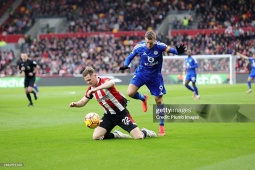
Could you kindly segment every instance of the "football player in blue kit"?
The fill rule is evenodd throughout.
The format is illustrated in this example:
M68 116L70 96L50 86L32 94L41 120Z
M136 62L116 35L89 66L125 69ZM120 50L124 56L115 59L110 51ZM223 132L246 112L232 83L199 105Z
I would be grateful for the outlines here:
M255 77L255 53L253 53L252 57L249 57L242 54L238 52L237 51L237 55L244 59L249 60L249 61L251 64L252 69L248 77L247 82L248 86L248 90L247 93L251 93L252 92L251 83L252 81Z
M142 101L142 107L144 112L148 111L147 110L147 104L148 96L140 94L138 90L141 86L146 85L150 91L150 92L155 98L156 105L158 110L164 110L164 109L163 95L166 94L166 90L164 86L163 76L162 76L161 72L163 60L163 53L172 53L176 55L182 54L182 53L186 52L186 47L182 44L175 48L171 48L164 43L156 40L156 33L151 30L146 32L145 36L145 40L142 41L137 44L127 58L125 59L124 66L120 67L120 71L121 70L129 69L129 65L135 56L140 56L140 61L139 66L136 70L127 90L127 95L132 98L137 99ZM159 128L159 136L164 136L165 134L164 123L164 119L160 119ZM164 116L163 112L159 113L160 117Z
M196 78L197 76L196 69L198 66L197 62L191 55L191 50L187 50L187 55L189 56L185 59L185 63L184 65L186 74L185 85L186 88L193 92L193 98L196 100L200 99L200 95L199 95L197 86L196 85ZM189 84L190 80L192 83L192 88Z

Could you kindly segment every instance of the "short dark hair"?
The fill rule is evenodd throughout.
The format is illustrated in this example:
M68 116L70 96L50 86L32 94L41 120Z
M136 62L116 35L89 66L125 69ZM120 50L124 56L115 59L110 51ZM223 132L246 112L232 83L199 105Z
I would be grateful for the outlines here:
M149 40L153 40L154 39L155 41L156 37L156 33L154 31L150 30L145 33L145 38L147 38Z
M84 78L85 77L88 75L91 75L95 73L95 72L94 68L93 68L89 66L87 67L86 67L82 74Z

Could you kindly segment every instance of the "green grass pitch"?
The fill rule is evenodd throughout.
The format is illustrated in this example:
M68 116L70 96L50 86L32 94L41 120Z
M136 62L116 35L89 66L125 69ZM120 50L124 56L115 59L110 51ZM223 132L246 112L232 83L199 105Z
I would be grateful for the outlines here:
M255 123L166 123L166 136L155 138L148 138L144 140L122 139L98 141L93 141L92 136L93 130L87 128L83 121L85 114L92 111L97 113L102 117L102 109L93 98L85 108L69 108L68 105L71 101L77 101L85 94L86 86L76 87L40 87L39 99L34 102L35 107L27 107L28 103L27 99L22 88L0 89L0 169L7 169L2 165L5 163L22 163L25 165L19 169L99 169L149 169L167 170L172 169L245 169L254 169L255 165ZM165 104L219 104L223 103L230 104L255 104L255 93L246 94L247 84L241 84L239 85L204 85L198 86L200 91L201 97L200 101L194 101L191 97L191 93L181 85L166 85L167 93L164 97ZM140 128L145 127L153 130L158 131L158 124L152 122L152 107L154 100L152 96L149 96L149 109L146 113L142 113L141 102L131 99L128 108L134 119ZM126 93L127 86L122 86L116 85L121 92ZM139 92L148 94L147 87L142 87Z

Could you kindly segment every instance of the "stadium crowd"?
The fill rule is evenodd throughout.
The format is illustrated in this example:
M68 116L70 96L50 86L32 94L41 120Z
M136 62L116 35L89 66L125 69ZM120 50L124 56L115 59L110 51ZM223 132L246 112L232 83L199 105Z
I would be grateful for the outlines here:
M198 29L221 28L226 28L229 26L233 26L237 25L238 27L242 27L255 26L255 15L254 11L255 7L255 3L254 0L227 0L229 1L221 0L209 0L211 1L207 1L206 8L202 8L202 10L198 11L197 15L198 14L202 17L200 23L199 21Z
M92 65L100 74L107 73L119 73L119 66L123 65L124 60L136 43L136 42L144 38L132 37L127 37L115 38L112 36L92 36L94 37L80 38L74 38L76 37L60 39L56 38L38 40L34 39L29 46L29 56L39 64L40 68L37 74L43 76L50 76L54 75L61 76L75 75L80 74L86 65ZM185 35L179 35L175 36L170 39L166 36L162 35L158 35L158 39L174 47L174 45L182 42L191 49L194 55L227 54L235 54L235 51L241 51L246 55L255 50L255 35L251 32L245 32L242 37L235 37L224 34L199 34L194 37L192 37ZM200 66L198 70L200 72L221 71L228 72L229 64L227 59L216 59L212 60L198 60ZM165 73L182 72L183 60L178 60L177 55L175 60L165 60L162 72ZM242 72L248 71L247 64L242 60L238 60L236 64L236 70ZM3 74L8 75L13 75L18 74L17 67L14 65L8 67ZM132 68L126 73L133 72L139 63L139 56L132 63Z
M7 75L16 75L16 66L12 66L11 68L11 65L10 65L12 61L13 61L15 56L14 57L14 52L11 50L1 50L1 47L0 50L0 77L5 77Z
M85 0L63 0L59 1L49 0L27 0L22 2L18 9L12 12L8 21L0 28L0 32L4 32L4 34L17 34L24 33L33 25L36 18L45 17L67 17L66 33L67 32L113 31L146 30L151 28L156 29L158 24L160 24L168 13L168 12L185 11L195 11L197 15L204 15L207 4L202 0L192 0L194 1L186 0L165 0L161 1L153 0L134 0L126 1L118 0L120 1L108 0L95 0L91 1ZM186 17L191 22L193 21L191 14ZM181 24L181 27L177 26L176 28L182 28L182 21L176 23ZM214 3L210 1L209 5Z
M253 26L255 26L255 14L254 12L255 4L254 0L247 0L243 1L237 0L230 0L226 1L222 0L210 0L208 1L204 1L197 3L194 7L190 8L195 12L195 16L198 20L197 29L210 29L229 28L233 29L238 28ZM189 14L181 19L175 18L172 24L172 29L189 29L193 22L193 15ZM189 9L184 9L187 11Z
M170 38L166 35L158 33L158 40L159 40L173 47L177 44L184 43L195 55L204 54L235 54L235 51L240 51L247 55L255 50L254 32L248 30L242 30L240 26L252 25L252 21L254 17L252 0L244 1L231 0L229 1L222 1L211 0L205 2L201 0L192 1L188 0L179 1L131 0L127 2L121 1L106 0L102 1L97 0L93 1L67 0L56 1L44 0L28 0L22 2L22 5L11 15L8 23L4 24L2 29L9 34L19 33L23 33L32 26L36 17L43 17L66 16L68 21L68 32L75 32L114 31L122 31L155 29L157 25L162 21L169 11L192 10L198 15L206 16L201 22L205 23L202 28L215 28L216 23L225 23L236 24L233 28L227 27L225 34L212 33L208 35L202 33L198 34L193 37L180 34ZM64 76L80 74L86 65L93 65L97 72L102 73L119 73L118 67L123 65L123 61L138 41L143 39L143 37L125 37L118 38L111 36L93 36L84 38L77 37L58 39L59 38L43 39L32 39L28 37L22 45L28 48L28 53L33 60L36 60L39 66L38 75L45 76L51 76L53 75ZM225 71L229 69L226 59L217 60L199 61L200 71ZM19 73L15 64L7 65L6 56L2 54L1 59L2 64L0 70L2 76L17 75ZM163 73L178 72L182 71L183 60L169 61L164 62ZM242 60L238 60L236 64L236 70L242 72L247 71L247 64ZM133 72L139 61L139 57L132 61L132 68L126 72ZM237 12L237 7L229 6L231 2L236 4L243 3L241 10ZM240 19L232 20L234 14ZM213 19L215 27L210 27ZM224 21L219 19L225 16ZM246 4L250 2L250 7ZM247 13L243 13L247 8Z

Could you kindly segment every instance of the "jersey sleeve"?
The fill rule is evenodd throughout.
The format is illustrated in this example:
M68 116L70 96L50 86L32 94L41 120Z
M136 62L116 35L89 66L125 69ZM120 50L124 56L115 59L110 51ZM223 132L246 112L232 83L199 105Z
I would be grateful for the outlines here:
M174 48L170 48L172 47L168 46L164 43L158 41L157 44L158 44L158 48L163 52L176 54L177 56L178 53L176 49Z
M128 56L125 60L124 62L124 66L128 66L136 55L138 54L137 51L137 49L139 45L136 45L133 50Z
M36 67L37 66L37 62L35 61L32 62L33 67Z
M91 93L89 97L87 94L88 92L91 88L91 86L89 86L85 94L85 97L88 99L92 99L93 97L93 95Z
M166 45L165 52L170 53L177 55L178 53L176 49L174 48L169 47L171 46L167 46Z

